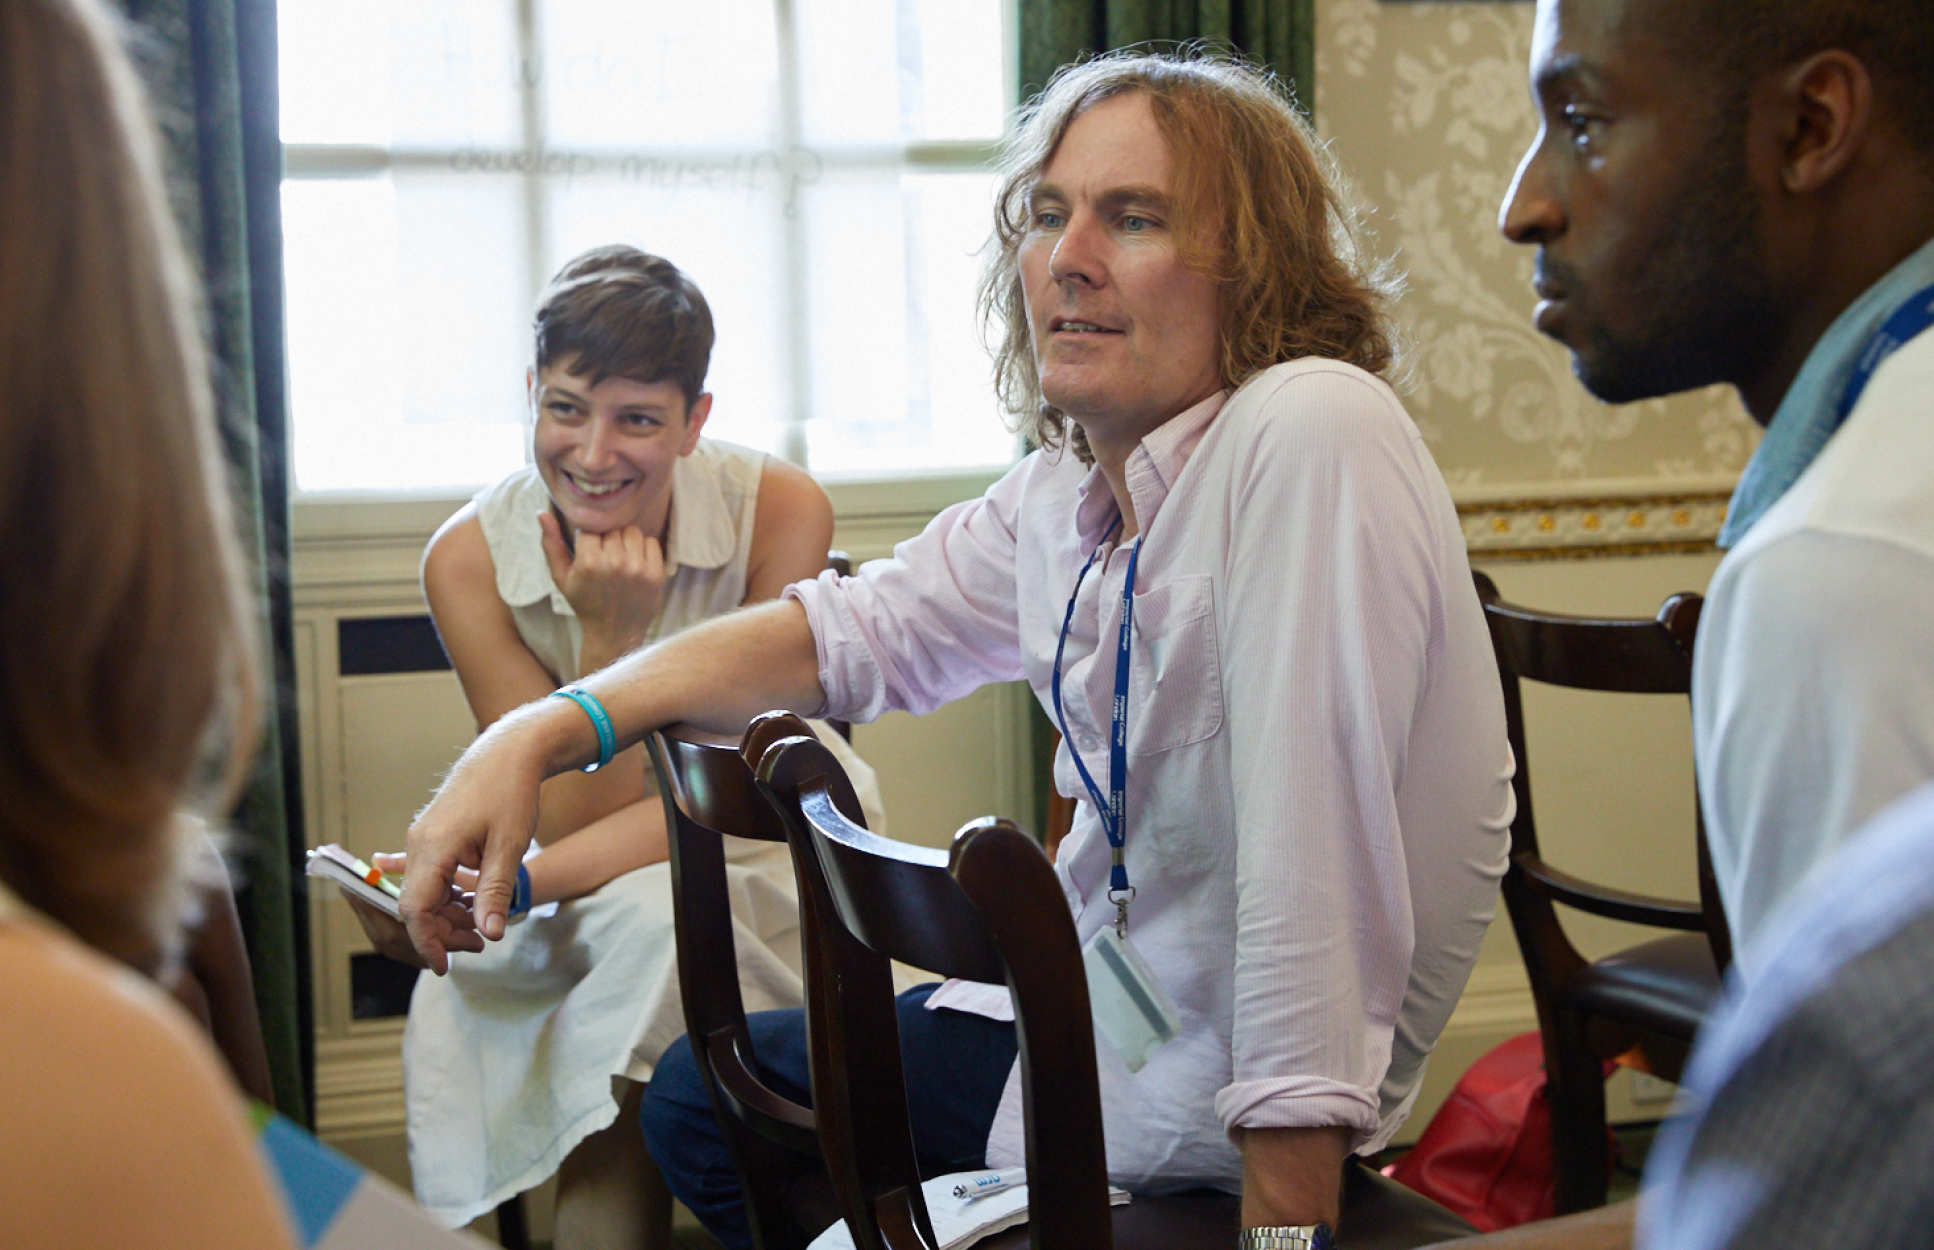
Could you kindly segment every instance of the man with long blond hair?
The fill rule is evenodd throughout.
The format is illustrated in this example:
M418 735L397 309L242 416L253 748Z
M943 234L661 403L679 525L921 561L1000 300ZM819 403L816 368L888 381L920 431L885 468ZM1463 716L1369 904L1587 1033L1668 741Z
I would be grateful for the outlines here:
M990 682L1025 679L1064 731L1054 781L1082 802L1056 863L1082 942L1130 948L1147 968L1144 984L1097 987L1158 1002L1171 1039L1156 1045L1097 1013L1107 1153L1112 1180L1141 1193L1205 1187L1241 1193L1244 1245L1327 1245L1346 1157L1387 1143L1414 1097L1423 1062L1458 997L1492 913L1511 809L1509 757L1495 672L1452 503L1417 431L1380 375L1392 359L1375 281L1349 245L1349 216L1307 127L1266 73L1215 55L1115 55L1065 68L1027 112L1009 149L982 303L996 334L999 394L1040 447L979 498L948 508L919 536L851 578L796 583L780 603L748 609L639 652L580 684L594 709L549 698L502 719L461 760L408 835L413 872L403 905L413 941L433 967L500 934L539 780L675 720L731 731L773 705L865 721L892 707L922 713ZM903 995L901 1018L919 1153L934 1172L1022 1161L1012 1013L1003 988L952 983ZM728 1246L749 1244L736 1181L684 1043L660 1062L642 1111L647 1143L676 1192ZM792 1011L753 1017L757 1053L774 1087L807 1097L803 1015ZM459 862L481 869L473 932L428 908Z

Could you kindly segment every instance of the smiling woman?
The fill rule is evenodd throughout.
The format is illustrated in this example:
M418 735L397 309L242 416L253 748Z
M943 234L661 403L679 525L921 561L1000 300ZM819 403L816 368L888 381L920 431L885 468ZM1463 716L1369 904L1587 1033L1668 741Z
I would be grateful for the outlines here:
M714 335L711 311L700 289L673 263L622 244L595 248L565 265L537 304L528 384L532 462L467 503L431 539L422 568L431 614L480 730L652 640L754 601L823 569L832 532L831 504L804 471L748 448L700 437L713 407L705 382ZM640 746L598 768L547 783L538 807L540 853L525 861L520 912L562 902L564 909L520 923L488 951L453 962L448 978L423 977L412 996L404 1050L413 1185L427 1210L458 1225L557 1172L556 1246L640 1244L667 1208L652 1206L652 1171L628 1107L683 1023L674 973L664 813ZM727 867L742 919L734 934L752 1007L780 1007L800 1001L791 870L784 846L753 845ZM379 950L418 963L394 920L364 908L358 915ZM870 771L840 740L840 750L880 819ZM379 857L386 870L408 871L401 857Z

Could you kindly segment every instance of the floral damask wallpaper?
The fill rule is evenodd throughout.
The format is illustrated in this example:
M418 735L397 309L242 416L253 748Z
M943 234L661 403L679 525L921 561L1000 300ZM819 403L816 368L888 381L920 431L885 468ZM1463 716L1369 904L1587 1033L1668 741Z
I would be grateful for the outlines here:
M1758 432L1727 388L1615 408L1592 399L1572 378L1568 354L1532 329L1529 281L1534 252L1503 240L1496 225L1500 202L1536 125L1526 83L1531 3L1383 3L1379 0L1317 0L1317 114L1320 127L1368 208L1372 246L1395 259L1408 276L1398 315L1413 352L1406 398L1462 505L1474 546L1503 546L1522 516L1532 532L1599 531L1598 515L1683 539L1710 537L1721 501L1754 447ZM1538 501L1589 501L1593 509L1557 508L1562 515L1538 515Z

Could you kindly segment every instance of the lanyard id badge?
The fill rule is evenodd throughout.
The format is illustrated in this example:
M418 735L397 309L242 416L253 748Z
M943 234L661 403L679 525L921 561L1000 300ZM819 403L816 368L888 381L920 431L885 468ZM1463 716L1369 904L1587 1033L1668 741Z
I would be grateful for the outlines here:
M1151 969L1127 938L1127 910L1136 895L1125 866L1127 712L1131 655L1134 580L1141 547L1139 540L1131 550L1123 587L1110 734L1109 794L1103 797L1068 731L1060 693L1062 663L1080 586L1115 528L1111 527L1082 566L1070 598L1052 669L1051 694L1057 721L1075 767L1089 793L1111 847L1112 857L1108 896L1117 908L1113 926L1104 926L1083 948L1084 968L1097 1028L1133 1073L1143 1067L1150 1053L1179 1033L1179 1013Z
M1128 879L1125 864L1126 764L1126 742L1133 611L1133 589L1141 546L1139 541L1131 548L1121 595L1121 610L1109 740L1109 794L1104 797L1082 758L1066 722L1061 693L1063 659L1081 584L1120 523L1118 519L1098 542L1078 574L1066 610L1051 673L1050 692L1058 728L1072 760L1096 810L1112 851L1109 897L1117 906L1116 929L1125 938L1127 909L1136 894Z
M1129 1073L1140 1071L1153 1051L1174 1038L1180 1031L1180 1016L1171 999L1137 950L1114 925L1103 925L1081 950L1096 1028L1118 1054Z

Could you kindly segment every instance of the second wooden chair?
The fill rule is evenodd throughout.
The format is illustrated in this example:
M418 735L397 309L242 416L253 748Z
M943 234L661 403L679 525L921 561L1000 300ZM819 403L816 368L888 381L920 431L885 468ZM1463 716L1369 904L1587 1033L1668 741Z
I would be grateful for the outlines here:
M1698 901L1681 901L1640 894L1581 878L1552 864L1540 848L1520 682L1528 681L1587 691L1688 696L1694 639L1702 601L1696 593L1670 596L1653 618L1592 618L1534 610L1506 602L1488 575L1475 575L1500 671L1510 744L1517 761L1512 849L1502 891L1530 980L1542 1035L1554 1139L1557 1211L1562 1214L1604 1204L1609 1168L1604 1082L1605 1063L1630 1054L1652 1072L1676 1081L1694 1035L1715 997L1731 950L1696 806L1688 836L1697 844ZM1559 920L1559 904L1596 915L1679 932L1593 960L1580 952Z

